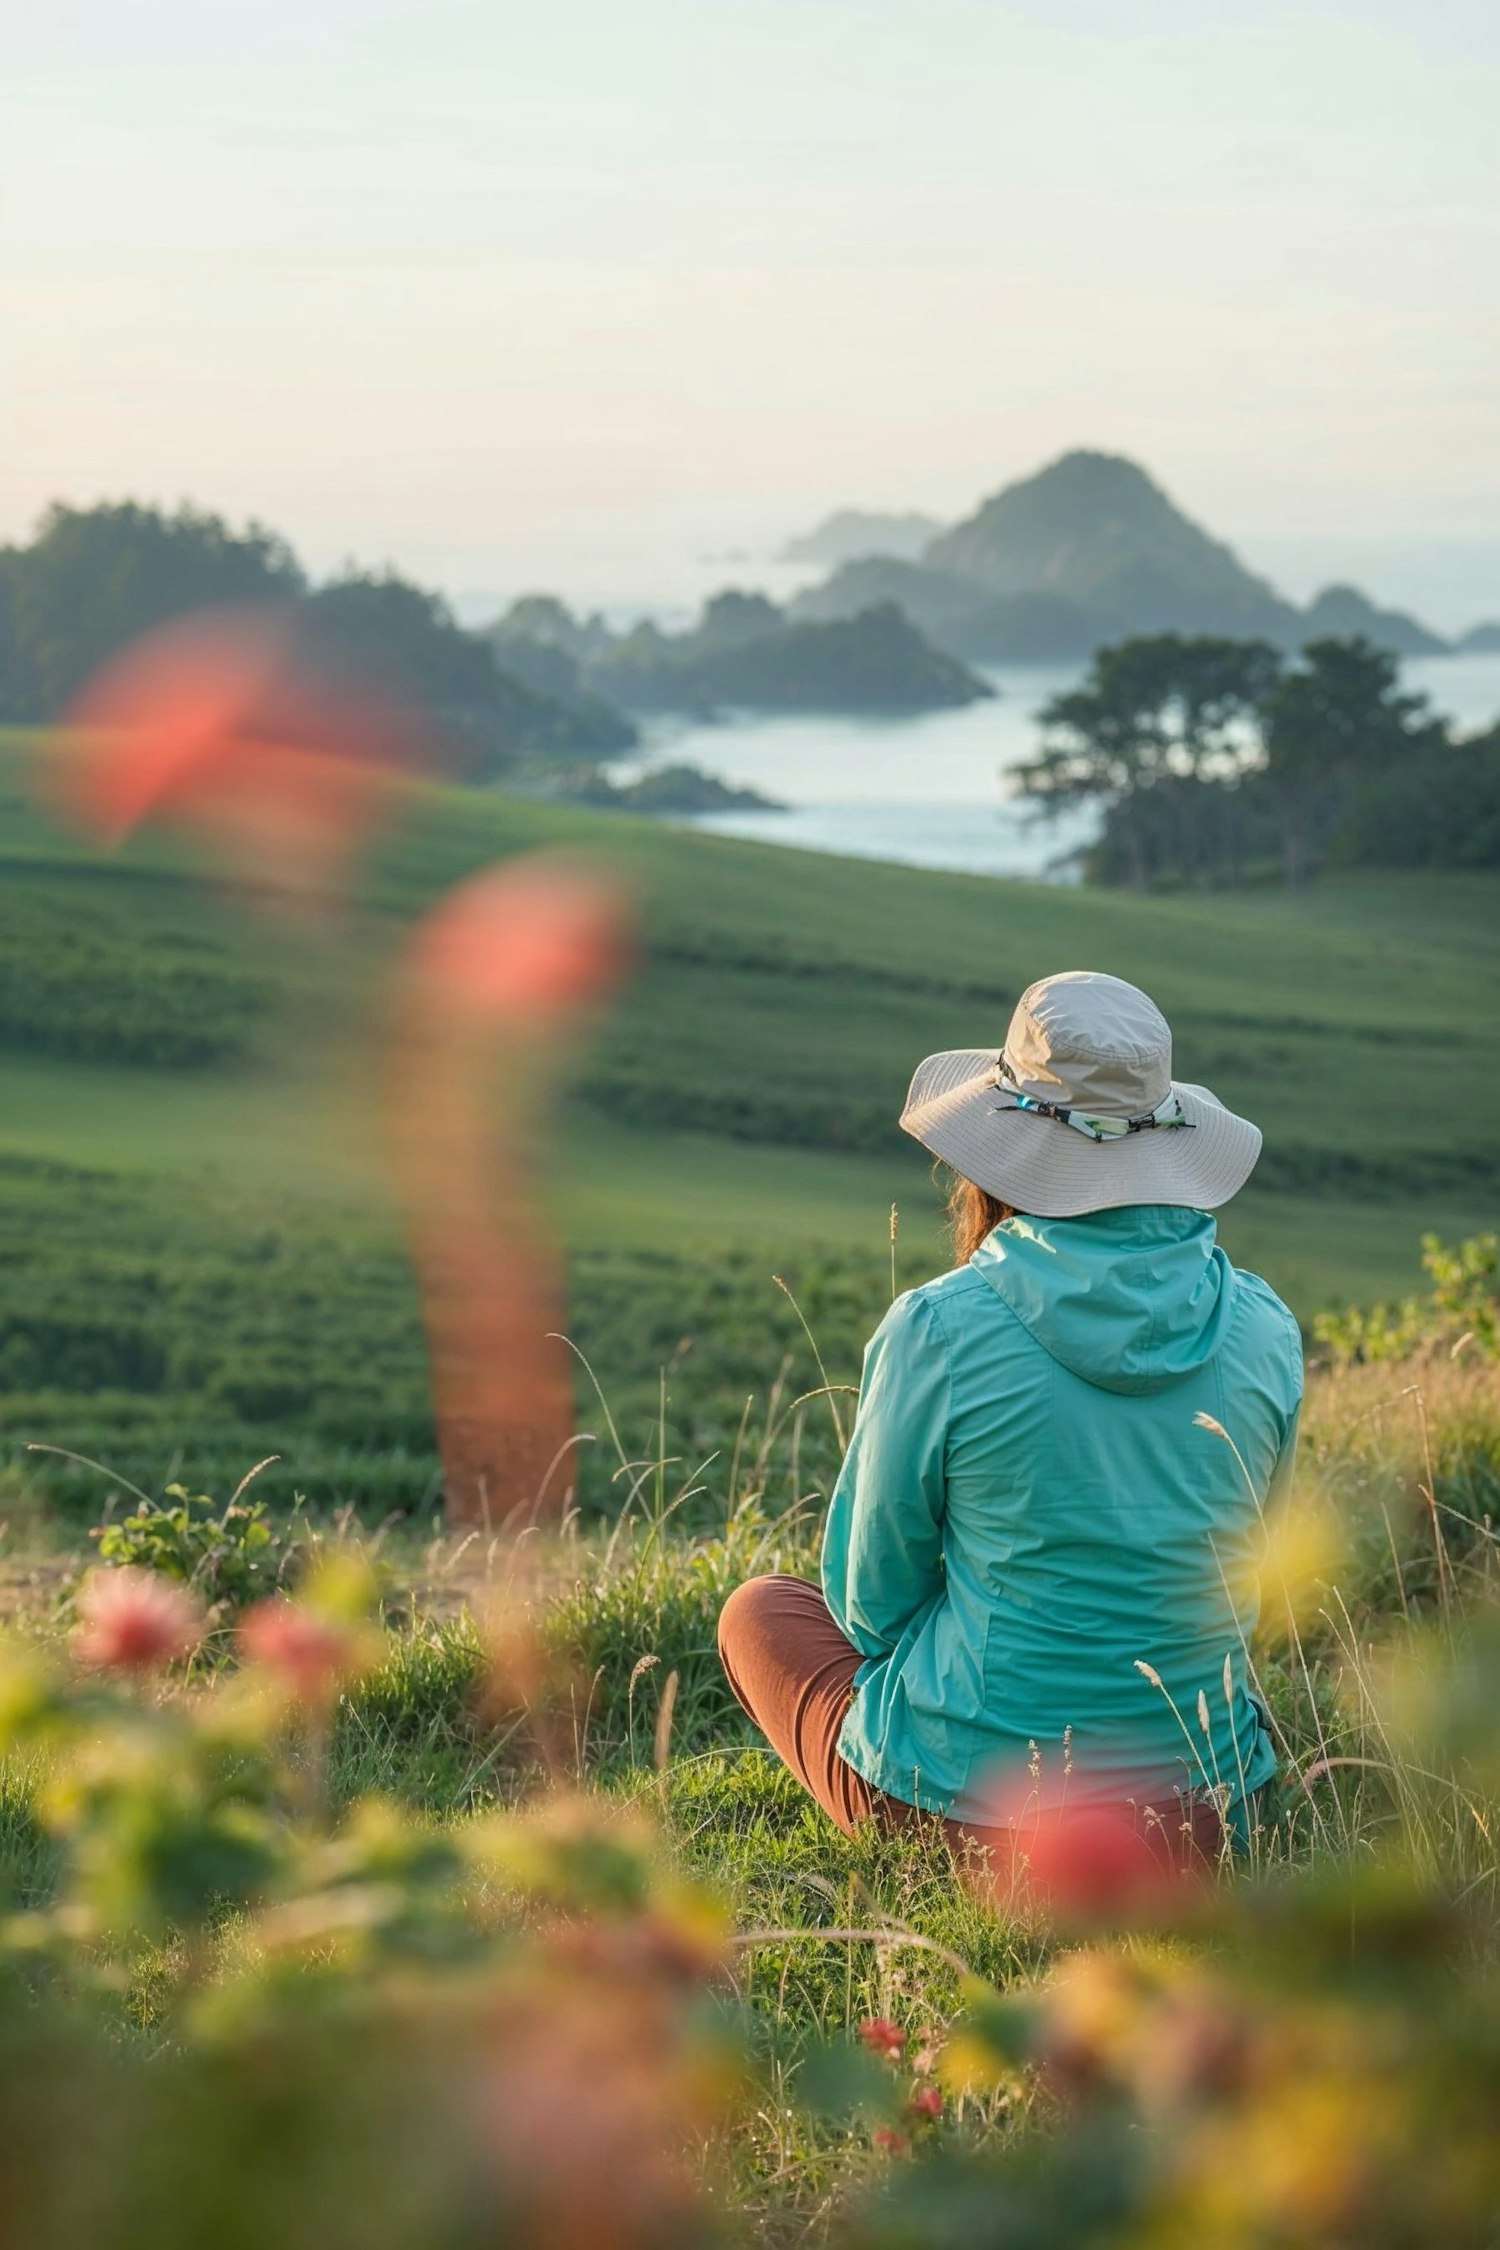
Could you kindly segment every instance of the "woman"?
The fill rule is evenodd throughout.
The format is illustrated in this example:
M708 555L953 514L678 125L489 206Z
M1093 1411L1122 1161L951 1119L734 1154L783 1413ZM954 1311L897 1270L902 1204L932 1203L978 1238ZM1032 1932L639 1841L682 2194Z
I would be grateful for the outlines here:
M1169 1859L1217 1850L1224 1824L1241 1835L1275 1761L1264 1714L1248 1687L1246 1643L1256 1618L1254 1567L1263 1506L1290 1474L1302 1391L1301 1339L1291 1314L1263 1281L1230 1265L1208 1215L1245 1184L1262 1136L1201 1087L1173 1082L1170 1028L1147 995L1111 975L1073 971L1034 983L1017 1005L1003 1050L935 1054L918 1068L900 1124L955 1171L955 1270L897 1299L868 1347L854 1433L830 1504L819 1588L788 1576L756 1579L733 1594L720 1619L720 1652L733 1691L793 1772L846 1834L866 1819L901 1826L917 1812L941 1816L954 1849L1013 1849L1018 1834L1081 1805L1107 1809Z

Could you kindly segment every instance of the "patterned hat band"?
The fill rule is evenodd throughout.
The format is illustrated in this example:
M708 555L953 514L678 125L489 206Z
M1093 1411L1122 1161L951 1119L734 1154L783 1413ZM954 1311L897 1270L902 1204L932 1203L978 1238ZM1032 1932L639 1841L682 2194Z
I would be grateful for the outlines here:
M989 1105L988 1114L1019 1111L1062 1123L1098 1144L1151 1130L1193 1130L1193 1121L1186 1116L1175 1090L1170 1090L1161 1103L1148 1114L1130 1118L1090 1116L1078 1109L1025 1095L1006 1078L1003 1057L992 1074L990 1084L1011 1097L1008 1101Z

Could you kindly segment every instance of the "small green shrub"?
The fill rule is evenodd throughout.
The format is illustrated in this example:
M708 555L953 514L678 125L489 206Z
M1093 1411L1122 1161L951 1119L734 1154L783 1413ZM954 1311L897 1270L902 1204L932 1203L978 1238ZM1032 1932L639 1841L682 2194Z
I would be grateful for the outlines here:
M1434 1286L1426 1297L1409 1297L1398 1304L1318 1314L1314 1322L1314 1336L1338 1365L1358 1361L1394 1361L1420 1352L1465 1346L1488 1360L1500 1355L1500 1299L1496 1283L1500 1246L1494 1233L1481 1234L1452 1247L1433 1233L1422 1236L1422 1263Z
M144 1567L191 1589L208 1609L232 1613L274 1592L297 1542L294 1529L272 1520L263 1501L243 1499L244 1484L221 1512L212 1497L191 1494L177 1483L166 1486L166 1505L143 1499L132 1514L94 1530L99 1556L106 1565Z

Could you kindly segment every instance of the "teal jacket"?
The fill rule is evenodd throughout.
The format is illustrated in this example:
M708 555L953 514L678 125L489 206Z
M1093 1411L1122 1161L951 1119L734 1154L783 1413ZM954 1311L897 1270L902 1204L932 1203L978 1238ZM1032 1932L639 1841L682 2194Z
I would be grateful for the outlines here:
M993 1817L997 1790L1050 1802L1219 1790L1231 1808L1271 1776L1276 1758L1247 1674L1246 1644L1258 1613L1254 1574L1265 1504L1291 1472L1302 1391L1302 1349L1294 1318L1263 1280L1232 1267L1206 1214L1148 1205L1062 1221L1015 1216L995 1228L967 1265L897 1299L868 1347L854 1432L831 1502L822 1560L822 1584L833 1618L865 1658L839 1744L850 1765L882 1791L935 1813ZM1194 1419L1210 1415L1234 1443Z

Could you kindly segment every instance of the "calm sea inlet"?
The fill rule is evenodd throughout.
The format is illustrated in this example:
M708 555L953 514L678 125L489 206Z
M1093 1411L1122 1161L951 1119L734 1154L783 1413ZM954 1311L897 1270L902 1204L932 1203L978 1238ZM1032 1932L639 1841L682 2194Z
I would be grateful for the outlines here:
M788 810L700 815L679 825L843 855L983 874L1073 880L1067 860L1093 833L1092 815L1077 810L1049 823L1009 795L1008 771L1036 753L1036 713L1052 694L1075 681L1077 671L1036 668L993 669L985 674L998 692L996 700L909 720L866 721L813 717L777 719L731 718L716 724L653 725L640 757L617 769L623 776L663 762L688 762L724 780L778 798ZM1415 660L1405 666L1406 682L1466 730L1486 727L1500 717L1500 654Z

